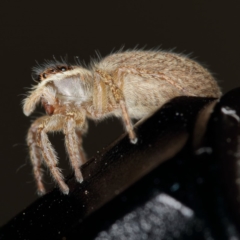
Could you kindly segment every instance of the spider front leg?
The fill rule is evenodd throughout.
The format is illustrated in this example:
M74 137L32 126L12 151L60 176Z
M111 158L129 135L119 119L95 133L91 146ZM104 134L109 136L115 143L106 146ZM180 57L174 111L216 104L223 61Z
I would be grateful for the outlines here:
M38 146L37 141L37 132L38 126L41 122L42 120L46 118L47 117L43 117L38 119L31 125L31 126L28 132L27 138L27 142L29 149L30 158L33 168L33 172L37 186L38 192L38 194L42 195L43 194L46 192L45 188L42 182L43 172L42 167L41 169L42 159L41 148Z
M65 135L65 142L66 146L69 156L72 168L73 168L75 175L77 181L81 183L83 181L83 177L81 172L80 170L80 166L84 164L86 160L84 152L82 148L82 140L81 133L79 129L81 129L85 121L82 119L78 120L76 115L73 113L67 113L65 119L65 121L63 131ZM77 125L76 121L77 123L78 121L78 127Z
M64 194L68 194L69 190L68 186L65 184L63 176L59 168L57 167L58 161L56 154L48 138L47 133L51 131L58 131L62 129L63 123L63 117L60 115L55 115L51 116L45 116L38 119L32 124L29 130L27 140L30 151L30 156L34 171L34 175L36 180L39 194L45 194L45 189L42 182L42 172L41 168L42 156L54 179L57 183Z

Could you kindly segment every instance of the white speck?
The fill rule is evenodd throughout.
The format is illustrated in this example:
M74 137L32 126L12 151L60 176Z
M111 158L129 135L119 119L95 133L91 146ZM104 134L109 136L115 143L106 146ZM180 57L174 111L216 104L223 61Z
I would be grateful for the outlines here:
M196 152L195 151L196 155L201 155L199 154L206 153L211 154L212 152L212 148L208 147L201 147L203 148L199 148Z
M176 112L176 116L180 115L178 114L180 113Z
M160 202L164 203L164 204L169 206L175 209L180 211L184 216L188 217L192 217L194 213L193 212L191 209L183 205L179 202L171 197L165 194L160 194L157 199Z
M132 144L136 144L138 142L138 138L135 138L130 140Z
M23 212L23 215L25 215L25 212Z
M86 196L89 192L90 191L85 190L84 194L85 192Z
M240 119L238 115L237 115L236 111L228 107L222 107L221 109L222 113L225 113L223 114L228 115L232 117L238 121L239 123Z

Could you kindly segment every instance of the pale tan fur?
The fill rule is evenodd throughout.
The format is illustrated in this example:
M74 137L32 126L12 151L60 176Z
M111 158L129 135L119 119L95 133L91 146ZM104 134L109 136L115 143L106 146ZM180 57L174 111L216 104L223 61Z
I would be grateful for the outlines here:
M84 152L81 146L82 141L81 136L87 129L86 119L89 118L96 120L100 120L110 116L121 117L130 139L132 143L136 143L137 139L133 127L131 119L140 119L147 116L171 99L178 96L194 96L220 98L221 92L215 80L208 70L194 61L182 55L176 54L170 52L154 51L136 51L131 51L121 52L110 55L100 61L92 63L90 68L84 68L78 65L60 67L59 64L48 66L43 70L39 70L41 82L33 88L29 95L24 101L24 113L28 116L33 112L38 102L42 101L45 109L49 116L45 116L38 119L32 124L29 130L27 140L30 151L30 155L39 192L41 194L46 193L42 181L42 177L41 166L42 158L49 168L54 180L56 181L63 193L67 194L69 190L57 165L58 161L56 154L49 141L47 135L48 132L59 131L63 131L65 135L65 141L71 164L76 176L77 181L82 182L83 178L79 167L86 161Z

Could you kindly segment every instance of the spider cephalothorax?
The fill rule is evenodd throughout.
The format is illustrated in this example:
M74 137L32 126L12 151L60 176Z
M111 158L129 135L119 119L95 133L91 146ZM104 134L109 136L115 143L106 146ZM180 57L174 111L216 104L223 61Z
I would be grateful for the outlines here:
M56 66L48 68L41 73L38 77L39 80L42 81L44 80L53 74L54 74L67 71L70 70L74 69L70 66L66 65L56 65Z

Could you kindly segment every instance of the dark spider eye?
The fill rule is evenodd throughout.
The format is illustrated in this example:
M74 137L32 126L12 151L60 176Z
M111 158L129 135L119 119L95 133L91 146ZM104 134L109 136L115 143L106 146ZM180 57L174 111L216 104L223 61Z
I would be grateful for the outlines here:
M50 69L51 73L55 73L57 71L54 69Z
M46 73L42 73L44 74L42 75L45 80L47 78L47 74Z

